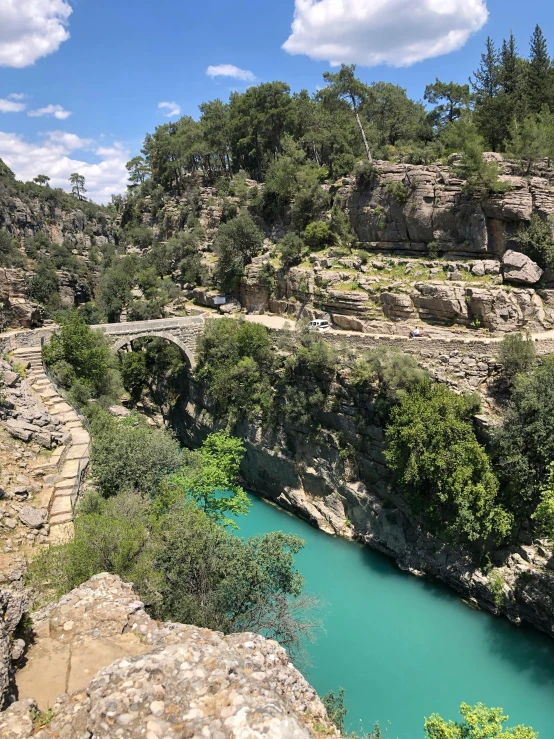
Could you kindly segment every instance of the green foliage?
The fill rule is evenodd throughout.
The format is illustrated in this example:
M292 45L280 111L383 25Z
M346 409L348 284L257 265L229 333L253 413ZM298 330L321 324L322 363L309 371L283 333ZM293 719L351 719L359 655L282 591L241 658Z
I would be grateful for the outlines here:
M508 719L501 708L488 708L482 703L472 706L462 703L460 711L463 721L459 722L447 721L437 714L433 714L430 718L426 719L424 727L427 739L538 739L538 734L529 727L521 725L505 730L504 725Z
M457 168L459 175L466 180L466 191L475 196L485 197L493 193L506 191L508 187L507 183L500 181L498 164L492 161L486 161L483 155L483 141L475 125L468 119L463 118L455 124L460 138L462 156Z
M55 269L47 261L42 261L37 264L36 270L27 284L26 291L28 297L34 301L45 305L49 303L53 295L59 293L59 280Z
M354 174L356 181L357 188L362 192L366 192L372 189L376 184L378 177L376 169L371 162L363 161L358 163L357 163L354 169Z
M402 396L398 405L392 409L386 432L387 449L385 455L408 501L415 512L424 514L433 533L444 535L451 541L501 539L509 533L512 518L498 504L498 483L485 450L478 444L471 422L471 414L474 410L473 400L455 394L444 386L425 382Z
M521 334L506 334L500 345L499 356L499 360L503 368L503 374L512 384L517 374L528 372L532 369L536 362L536 350L535 343L529 334L525 337Z
M217 523L237 528L237 524L226 515L237 516L247 514L251 506L246 493L238 483L240 466L246 450L241 440L230 436L224 432L219 432L210 435L199 450L191 452L187 455L186 465L167 479L162 487L162 499L165 506L173 504L181 499L188 498Z
M121 357L119 368L124 388L130 393L132 399L136 401L140 399L143 389L146 385L148 380L148 373L146 364L147 360L145 352L133 351L125 354Z
M299 264L302 260L305 250L305 245L303 240L297 235L291 232L285 235L278 244L277 247L280 254L283 265L287 268Z
M399 181L391 181L386 183L385 189L392 199L401 204L405 204L409 198L409 190L403 182Z
M272 394L269 378L269 373L274 363L271 340L266 328L258 324L227 319L207 321L204 333L199 345L197 376L207 384L209 398L217 413L228 416L231 422L245 416L250 417L271 402Z
M141 416L135 415L120 421L101 409L92 414L91 428L93 433L92 454L92 462L93 476L98 489L104 496L109 497L121 492L137 492L151 496L155 495L162 479L178 470L182 463L182 454L179 444L169 432L150 427Z
M541 487L540 494L540 501L535 512L532 517L540 534L550 539L554 539L554 462L548 466L548 477L546 483Z
M549 356L544 358L530 373L516 376L509 405L504 416L503 424L493 434L493 457L496 471L501 481L501 492L504 505L513 512L516 520L527 522L536 509L541 497L541 488L547 479L549 466L554 458L554 357Z
M136 494L121 495L107 501L94 494L89 494L81 506L80 514L76 517L74 539L61 546L52 546L35 559L27 574L27 579L39 592L50 591L51 596L58 598L94 575L103 572L120 575L125 581L134 582L139 591L147 597L148 603L159 586L159 575L151 568L154 548L149 529L149 511L147 503Z
M306 244L314 250L320 250L330 243L332 239L331 231L328 224L320 221L309 223L305 228L303 237Z
M262 248L264 236L249 215L241 215L226 223L222 224L219 229L214 244L214 249L218 256L218 261L216 278L223 289L232 291L237 285L244 272L244 267L251 262L252 258L259 254Z
M25 265L25 259L19 250L15 241L6 231L0 230L0 267L20 267Z
M501 608L504 603L505 598L504 587L505 582L499 571L494 570L489 573L488 578L493 595L494 601L497 608Z
M387 417L392 407L398 403L404 396L408 392L416 389L419 385L428 381L429 377L428 373L420 368L416 358L411 355L405 354L393 347L379 347L356 360L352 368L352 383L361 389L369 390L374 383L378 382L378 393L376 401L376 411Z
M315 602L302 595L303 579L295 566L294 559L305 543L299 537L276 533L244 540L228 532L192 504L179 504L166 513L159 513L143 498L135 494L121 494L108 500L92 495L84 499L75 522L75 537L67 544L50 547L35 558L27 574L27 581L39 592L59 597L97 573L109 572L131 581L155 618L183 623L189 623L227 633L254 631L277 640L295 656L301 651L303 643L314 627L312 613Z
M326 709L329 718L341 734L344 732L344 727L346 716L348 712L345 706L345 689L341 687L337 693L331 691L324 696L323 695L322 701Z
M463 111L468 109L471 98L469 85L460 85L454 82L444 83L437 78L435 83L426 86L424 95L424 99L435 106L429 115L433 124L437 126L441 126L448 123L452 123L460 118Z
M528 256L538 263L541 267L554 269L554 218L551 216L544 220L537 214L532 214L529 226L525 226L521 227L513 239Z
M70 388L76 379L84 384L95 397L103 395L112 388L114 364L114 358L110 350L109 345L102 333L93 331L85 322L81 314L75 311L62 316L60 330L52 335L50 342L43 347L43 357L45 362L58 377L64 387Z

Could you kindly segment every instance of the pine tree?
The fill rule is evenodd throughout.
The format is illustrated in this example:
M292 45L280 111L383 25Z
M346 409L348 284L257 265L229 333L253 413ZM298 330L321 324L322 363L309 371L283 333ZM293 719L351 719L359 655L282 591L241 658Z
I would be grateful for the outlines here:
M539 113L544 105L552 105L553 99L553 74L551 62L548 52L546 39L539 25L537 25L533 34L531 41L530 58L525 81L526 97L529 110L534 113Z
M519 90L521 79L521 66L514 35L511 31L509 39L503 41L500 57L499 80L502 89L507 95L515 95Z
M487 99L494 98L497 94L500 88L499 61L499 55L492 39L488 36L485 51L481 56L481 62L479 68L474 73L474 79L470 79L471 84L476 97L477 105Z

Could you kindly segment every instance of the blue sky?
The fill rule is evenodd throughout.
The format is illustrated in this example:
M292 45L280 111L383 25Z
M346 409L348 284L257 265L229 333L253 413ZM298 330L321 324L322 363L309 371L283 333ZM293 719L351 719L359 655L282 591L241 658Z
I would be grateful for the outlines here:
M51 176L54 184L64 187L68 174L76 169L86 175L91 197L106 202L112 192L125 190L125 161L139 151L145 133L170 119L171 106L160 109L159 103L175 103L182 114L197 115L198 103L218 97L227 98L231 89L244 90L252 81L229 76L206 76L208 66L232 65L257 81L284 80L295 90L306 88L314 92L331 62L358 62L359 77L368 82L384 79L406 87L411 96L421 99L426 84L438 77L463 82L477 65L487 34L499 41L513 29L521 51L526 53L534 24L541 23L554 55L554 11L545 0L528 0L524 3L513 0L295 0L259 0L190 2L185 0L0 0L0 112L0 148L0 156L25 180L41 172ZM285 51L281 46L289 39L296 6L297 24Z

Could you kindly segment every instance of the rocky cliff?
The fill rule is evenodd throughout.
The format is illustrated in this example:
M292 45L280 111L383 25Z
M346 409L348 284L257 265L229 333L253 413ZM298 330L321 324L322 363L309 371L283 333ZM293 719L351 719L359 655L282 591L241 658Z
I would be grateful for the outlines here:
M19 699L0 715L0 736L6 739L23 739L34 736L44 739L105 739L109 737L159 739L182 739L195 737L228 738L308 739L318 735L339 737L315 691L290 663L284 650L276 643L254 634L236 634L228 636L191 626L153 622L129 586L115 576L101 573L33 616L33 636L17 676Z

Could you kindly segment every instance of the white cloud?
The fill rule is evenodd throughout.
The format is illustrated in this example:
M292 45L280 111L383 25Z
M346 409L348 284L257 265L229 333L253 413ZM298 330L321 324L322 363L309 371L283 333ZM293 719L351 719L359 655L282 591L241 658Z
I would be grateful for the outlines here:
M52 116L60 120L64 120L73 114L71 112L64 109L61 105L56 105L50 104L42 108L36 110L32 110L28 112L29 116L33 117Z
M73 10L67 0L0 0L0 66L22 68L33 64L38 59L56 51L62 43L68 39L67 22Z
M163 114L167 117L172 117L180 115L181 111L180 106L176 102L172 101L173 102L160 102L157 109L166 110L168 111Z
M483 27L489 17L485 0L295 0L295 11L291 34L282 47L291 54L305 54L314 60L329 61L332 65L356 63L367 66L385 64L396 67L408 66L425 59L434 57L460 49L472 34Z
M26 109L26 104L9 99L12 96L8 96L8 98L4 99L0 98L0 113L8 113L12 112L14 113L21 112Z
M39 174L45 174L51 178L50 185L70 191L71 187L68 180L71 173L78 172L85 177L88 197L96 202L109 203L112 194L126 192L128 173L125 166L131 155L120 143L115 143L110 147L96 147L92 140L81 138L77 135L58 131L44 133L44 141L37 143L27 142L20 134L0 132L0 157L14 172L17 178L26 181L31 180ZM99 160L94 163L88 162L75 152L89 149L93 157Z
M21 101L26 99L28 96L24 93L12 93L7 96L9 100Z
M82 138L75 134L70 133L58 130L54 131L50 131L43 134L51 145L59 145L64 151L69 152L81 149L89 149L95 144L94 140Z
M206 73L210 78L221 77L226 77L238 79L245 81L254 81L256 78L254 74L249 70L245 70L230 64L222 64L220 65L211 65L207 68Z

